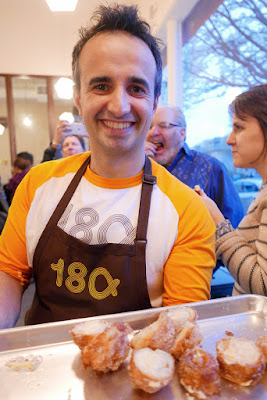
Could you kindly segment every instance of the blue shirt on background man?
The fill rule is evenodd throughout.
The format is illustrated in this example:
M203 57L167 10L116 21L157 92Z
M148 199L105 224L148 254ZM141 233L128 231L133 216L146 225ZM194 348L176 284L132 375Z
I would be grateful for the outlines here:
M200 186L210 198L214 200L217 205L224 216L230 220L233 227L236 228L244 215L244 210L239 196L234 187L231 177L224 164L215 158L207 154L190 149L185 142L183 146L179 151L170 166L166 167L168 171L184 183L192 188L196 185Z

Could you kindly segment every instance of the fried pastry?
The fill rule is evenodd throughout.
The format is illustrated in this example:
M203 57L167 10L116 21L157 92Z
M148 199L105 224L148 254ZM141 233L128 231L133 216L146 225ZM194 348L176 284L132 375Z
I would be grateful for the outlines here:
M197 317L197 315L196 310L189 306L180 306L178 307L170 308L167 312L172 321L173 322L176 333L179 333L186 323L187 322L195 322Z
M181 357L178 364L178 372L181 384L189 394L198 399L209 399L211 396L219 394L220 390L220 380L219 365L215 357L211 354L199 347L195 347L186 351Z
M153 349L160 349L166 351L170 349L174 341L175 335L175 329L171 319L166 312L162 312L157 320L148 326L141 330L132 338L131 342L131 346L135 349L140 349L146 347Z
M141 349L145 347L149 347L154 350L157 349L168 351L171 347L174 341L175 335L175 330L171 319L165 311L159 314L159 316L157 320L140 331L132 338L131 342L131 346L135 349Z
M201 344L203 337L199 330L198 324L190 322L186 322L183 328L180 329L180 331L175 338L174 342L170 350L170 353L178 360L185 352L185 351Z
M159 349L153 350L149 348L143 348L141 349L133 350L130 362L128 367L131 381L134 387L142 390L148 393L154 393L158 391L167 385L171 380L173 376L174 372L175 362L173 357L168 353Z
M263 353L265 358L265 362L267 362L267 336L261 336L261 337L257 339L256 343L261 349Z
M220 367L221 376L226 379L243 386L256 385L262 377L265 367L265 359L261 349L257 346L255 342L243 337L231 337L227 338L223 338L216 343L217 357Z
M89 321L76 325L71 331L75 343L78 345L82 352L82 362L84 368L90 367L96 371L103 372L113 371L117 370L127 357L130 349L130 345L128 335L132 330L130 326L126 323L112 323L100 320L98 321Z

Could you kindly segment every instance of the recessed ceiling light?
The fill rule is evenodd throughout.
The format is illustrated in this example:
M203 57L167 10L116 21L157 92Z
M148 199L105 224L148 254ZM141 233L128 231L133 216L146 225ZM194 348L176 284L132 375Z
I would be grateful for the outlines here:
M46 0L47 3L51 11L55 12L58 11L74 11L76 7L78 0Z

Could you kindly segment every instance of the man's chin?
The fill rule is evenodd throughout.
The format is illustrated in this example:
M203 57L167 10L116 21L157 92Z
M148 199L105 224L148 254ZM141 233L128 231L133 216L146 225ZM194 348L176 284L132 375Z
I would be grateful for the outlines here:
M161 155L156 155L154 158L155 161L159 164L163 165L165 164L165 160L163 156Z

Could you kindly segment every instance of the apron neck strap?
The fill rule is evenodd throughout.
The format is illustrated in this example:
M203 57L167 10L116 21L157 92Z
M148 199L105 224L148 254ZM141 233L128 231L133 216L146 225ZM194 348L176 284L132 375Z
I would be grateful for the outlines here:
M142 186L139 213L137 231L136 237L136 241L146 241L147 229L151 197L153 186L157 181L157 177L152 175L152 168L151 163L148 157L146 155L145 162L144 173L142 179Z

